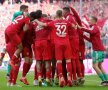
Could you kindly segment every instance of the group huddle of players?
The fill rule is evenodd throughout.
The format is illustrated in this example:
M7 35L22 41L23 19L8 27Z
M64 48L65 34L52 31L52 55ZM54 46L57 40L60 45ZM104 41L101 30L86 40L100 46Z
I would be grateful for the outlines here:
M4 48L2 54L1 52L0 64L6 52L9 54L10 59L8 69L8 86L15 86L19 70L21 59L24 58L24 62L23 67L22 76L20 79L20 81L27 85L29 85L29 83L26 77L27 74L32 64L33 59L37 60L36 61L36 64L34 70L34 85L37 85L42 86L44 81L44 85L49 86L53 86L51 85L57 84L61 87L65 86L82 85L84 84L84 66L83 61L85 57L84 58L85 46L84 39L86 39L92 43L94 52L95 51L101 51L103 52L105 49L100 39L100 33L95 23L97 22L97 18L93 16L91 17L90 22L91 27L89 31L88 29L83 27L82 23L77 13L73 7L64 7L63 10L57 10L56 12L56 16L52 19L43 14L41 10L34 11L30 13L28 13L28 6L24 5L20 5L20 11L15 13L12 20L12 23L6 28L5 33L6 48ZM101 85L108 85L107 76L106 79L102 80ZM96 71L97 69L97 59L93 60L94 66L93 66ZM83 32L87 32L90 33L90 38L86 37L88 36L83 35ZM99 63L101 67L100 61L101 63L102 61L99 57ZM102 58L103 54L99 53ZM101 72L95 71L98 72L97 74L101 74L100 73ZM94 58L95 56L95 52L94 53ZM105 72L104 75L106 75Z

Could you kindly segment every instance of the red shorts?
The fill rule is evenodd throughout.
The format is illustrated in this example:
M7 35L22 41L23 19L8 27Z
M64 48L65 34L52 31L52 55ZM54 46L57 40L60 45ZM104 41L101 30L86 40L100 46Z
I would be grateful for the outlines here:
M32 48L30 46L29 48L25 46L23 47L22 56L23 58L26 57L32 58L33 54L32 53Z
M66 42L64 43L59 44L61 43L55 43L55 56L56 60L70 59L71 59L71 55L72 57L71 52L71 48L70 43Z
M79 56L79 42L76 38L76 40L70 39L70 43L72 52L72 58L73 60L78 58Z
M16 49L13 44L9 43L7 44L6 45L6 50L10 58L10 60L11 60L13 56L15 51L16 51ZM21 62L21 59L20 58L16 60L13 62L16 64Z
M14 53L16 50L16 49L13 44L9 43L7 44L6 45L6 50L10 58L11 59L14 54Z
M85 45L80 45L79 48L79 56L80 60L84 60L85 58Z
M18 45L21 43L21 40L19 36L15 30L13 32L12 28L13 30L12 26L8 26L5 31L5 36L6 44L9 42L16 47ZM11 30L12 30L12 31L11 32Z
M51 52L51 47L50 42L49 42L46 40L38 40L40 41L35 41L35 52L34 50L36 60L51 60L52 59L51 55L52 57Z

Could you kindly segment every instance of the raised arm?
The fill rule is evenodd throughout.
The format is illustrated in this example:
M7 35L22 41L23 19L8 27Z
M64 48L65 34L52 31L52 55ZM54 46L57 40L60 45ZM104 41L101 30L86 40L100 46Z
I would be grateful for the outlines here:
M90 42L91 42L91 39L89 38L85 35L83 35L83 38Z

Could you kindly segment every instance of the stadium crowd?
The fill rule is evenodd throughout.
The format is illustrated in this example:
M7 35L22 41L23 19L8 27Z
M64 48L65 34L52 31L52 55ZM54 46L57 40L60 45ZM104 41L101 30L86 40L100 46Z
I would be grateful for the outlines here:
M21 58L24 58L25 60L23 67L22 78L21 76L20 81L29 86L29 82L27 80L26 76L31 66L33 58L32 49L34 53L34 57L36 61L36 65L34 71L35 72L34 79L34 85L37 85L42 86L43 78L45 81L45 85L50 87L53 83L62 87L64 86L83 85L85 81L84 76L84 66L83 61L85 58L85 45L86 47L84 40L85 39L91 43L93 48L93 67L97 74L100 78L102 82L101 81L101 86L108 86L108 79L106 74L102 66L102 63L104 59L104 52L106 49L103 44L100 37L108 35L106 32L102 31L105 21L106 23L107 17L107 13L106 11L107 5L106 1L100 1L100 2L92 0L88 1L85 0L82 6L82 14L79 16L80 8L79 1L74 0L73 2L68 2L68 6L60 2L56 2L56 4L51 4L47 2L44 0L41 4L26 3L26 5L14 4L8 5L8 2L6 2L2 5L0 7L0 13L1 11L0 18L0 33L1 31L0 40L0 45L3 50L2 54L1 52L0 65L2 62L2 60L6 52L8 53L10 58L7 75L8 77L7 85L10 86L15 86L16 84L17 77L19 70ZM91 47L90 47L88 52L86 53L90 53ZM92 58L88 54L87 59L88 57ZM87 32L84 35L83 32ZM20 9L20 11L15 11ZM22 56L20 57L21 52ZM100 26L97 25L100 24Z

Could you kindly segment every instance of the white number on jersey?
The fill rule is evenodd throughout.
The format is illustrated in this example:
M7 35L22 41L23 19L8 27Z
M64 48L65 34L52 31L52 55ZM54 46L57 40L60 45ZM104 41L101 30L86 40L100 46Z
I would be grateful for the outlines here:
M18 24L18 20L24 19L22 18L25 16L21 15L17 17L16 17L12 23L14 24Z
M56 31L57 29L56 35L60 37L65 37L67 33L66 32L66 25L56 25Z

